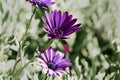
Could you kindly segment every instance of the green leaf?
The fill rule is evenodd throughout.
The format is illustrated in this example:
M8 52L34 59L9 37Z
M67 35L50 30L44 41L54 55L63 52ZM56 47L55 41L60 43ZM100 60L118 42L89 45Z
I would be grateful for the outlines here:
M116 74L115 76L115 80L120 80L120 74Z
M115 54L115 58L120 64L120 52L118 52Z
M109 4L107 0L104 5L103 11L106 12L108 10L109 6Z
M9 16L9 12L8 10L5 14L5 15L2 20L2 25L6 22Z
M0 10L3 14L3 9L1 1L0 4Z

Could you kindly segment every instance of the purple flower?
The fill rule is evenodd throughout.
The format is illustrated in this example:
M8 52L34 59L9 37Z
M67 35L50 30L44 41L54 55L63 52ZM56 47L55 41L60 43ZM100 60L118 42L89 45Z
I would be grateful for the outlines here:
M72 19L72 15L68 15L68 12L64 12L62 15L60 10L55 10L53 11L52 11L48 14L49 13L45 12L46 18L44 17L42 17L42 19L46 26L44 29L44 31L48 34L49 38L52 38L65 39L67 38L67 36L80 29L80 25L82 24L76 24L74 23L78 20L76 19Z
M70 62L70 59L64 58L63 59L64 55L65 54L58 52L57 54L56 51L54 48L48 48L46 51L41 53L41 56L36 56L36 59L40 62L37 62L38 65L43 67L42 73L43 71L44 74L48 74L50 76L56 76L62 74L60 73L67 74L69 73L66 71L65 72L65 68L72 66Z
M47 8L48 8L48 6L53 4L56 3L51 1L51 0L26 0L29 2L33 4L34 5L36 5L36 7Z

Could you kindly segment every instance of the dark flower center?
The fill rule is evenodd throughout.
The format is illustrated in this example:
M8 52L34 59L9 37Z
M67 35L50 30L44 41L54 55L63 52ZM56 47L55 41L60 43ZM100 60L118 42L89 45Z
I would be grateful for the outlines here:
M61 36L63 35L63 31L59 30L61 29L55 28L54 31L55 35L60 37Z
M52 62L49 62L48 64L48 68L52 69L53 70L57 69L56 68L56 64Z

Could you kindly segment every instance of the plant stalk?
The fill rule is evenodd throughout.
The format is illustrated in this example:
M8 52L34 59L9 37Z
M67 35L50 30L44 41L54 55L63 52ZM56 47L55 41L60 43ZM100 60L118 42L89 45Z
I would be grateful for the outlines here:
M51 45L55 39L51 39L51 40L45 48L44 51L46 51Z
M30 18L28 26L21 40L22 43L21 43L19 47L17 56L15 64L13 68L12 74L13 73L14 75L14 72L18 63L20 62L21 58L21 53L20 55L21 51L21 50L25 41L25 38L29 28L32 21L34 15L36 11L37 7L36 7L33 12L32 16ZM17 58L20 56L20 59Z

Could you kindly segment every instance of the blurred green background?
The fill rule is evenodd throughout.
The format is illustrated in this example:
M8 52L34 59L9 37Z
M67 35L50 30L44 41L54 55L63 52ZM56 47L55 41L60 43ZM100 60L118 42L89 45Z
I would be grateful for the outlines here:
M82 23L81 29L77 32L70 35L70 39L62 40L56 40L51 46L55 48L60 51L64 51L63 49L63 45L67 45L69 47L70 53L65 56L69 57L71 59L72 67L68 70L70 71L70 75L65 76L65 75L58 77L54 78L54 80L120 80L120 26L120 0L55 0L56 2L48 11L55 9L60 9L62 12L67 11L71 14L76 18L78 19L78 23ZM25 31L29 21L30 17L32 14L34 6L33 6L24 0L0 0L0 80L8 80L13 76L11 72L15 63L15 59L18 51L19 46L21 42L20 41ZM40 67L36 65L36 59L32 62L26 67L25 67L23 71L21 71L21 67L25 66L34 56L39 54L37 50L43 49L49 41L49 40L46 34L43 30L44 25L41 19L41 16L44 16L44 11L46 10L41 9L37 9L36 13L33 19L27 35L23 49L21 50L22 60L17 66L16 73L14 76L14 80L42 80L43 76L41 74L41 69ZM52 76L49 80L53 80Z

